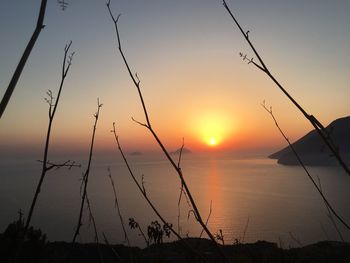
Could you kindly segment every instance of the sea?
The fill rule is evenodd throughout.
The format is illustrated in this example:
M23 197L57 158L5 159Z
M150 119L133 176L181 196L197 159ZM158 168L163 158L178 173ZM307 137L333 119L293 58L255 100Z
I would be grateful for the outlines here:
M209 153L203 154L183 154L180 165L185 179L203 219L212 233L227 244L255 242L259 240L274 242L285 248L302 246L324 240L341 240L337 227L345 241L350 241L350 232L330 214L319 194L301 167L280 165L275 161L262 156L239 158L226 154ZM104 242L103 233L110 243L126 244L125 238L116 206L114 193L108 173L112 174L119 206L131 245L142 247L146 245L138 229L131 229L128 224L130 219L135 220L147 237L147 226L156 221L161 222L139 191L132 179L123 160L117 152L113 154L97 154L93 156L88 183L88 195L100 242ZM140 155L126 155L133 173L146 192L147 196L169 224L184 237L207 237L196 220L184 194L180 194L182 187L178 175L167 159L162 154L142 154ZM81 181L86 168L86 156L78 156L76 162L84 164L79 168L50 170L45 178L33 215L32 224L35 228L40 228L50 241L71 241L77 224L81 197ZM0 232L4 231L8 224L18 219L19 211L27 215L40 175L41 163L32 158L13 158L0 161ZM350 220L350 177L339 167L320 167L307 167L336 212L349 224ZM84 208L83 224L78 242L94 242L95 235L89 211ZM164 237L165 242L175 240L174 236ZM174 161L178 163L178 156L173 154Z

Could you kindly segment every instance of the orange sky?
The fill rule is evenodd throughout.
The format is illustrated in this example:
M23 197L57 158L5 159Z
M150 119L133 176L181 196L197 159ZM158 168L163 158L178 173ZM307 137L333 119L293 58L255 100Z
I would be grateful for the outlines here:
M124 51L134 72L138 72L141 82L141 86L154 129L170 151L179 148L184 137L186 146L194 151L276 149L285 145L268 114L260 106L263 100L272 106L281 126L293 141L311 129L310 125L265 75L241 60L239 52L253 54L218 1L202 1L199 9L186 1L179 1L175 6L162 2L145 4L139 1L128 1L114 6L116 13L122 12L120 28ZM56 94L64 45L68 40L73 39L72 49L76 51L72 66L65 84L52 132L52 146L69 151L87 148L90 140L97 97L104 104L97 130L96 147L100 150L109 150L115 147L111 130L113 121L117 123L118 132L123 143L128 151L145 151L159 149L147 130L131 121L131 116L144 123L144 118L139 98L117 51L113 25L109 19L104 4L93 1L86 5L72 3L64 13L54 4L50 3L45 21L47 26L40 36L7 109L0 122L0 147L41 147L45 137L47 122L47 106L43 99L48 88ZM344 10L350 10L347 3L335 5L325 2L317 6L301 1L271 5L271 10L262 6L259 1L235 1L229 4L234 7L244 27L251 30L251 37L274 74L307 111L314 114L326 125L333 120L350 114L348 99L350 95L348 84L350 75L347 60L350 43L349 18ZM39 1L35 4L26 3L19 7L11 2L2 7L0 18L0 34L6 37L0 54L2 59L0 71L1 87L6 86L21 53L34 27ZM15 23L5 24L6 14L21 13ZM216 147L207 146L210 140L216 140ZM284 16L275 15L277 8ZM12 34L19 31L23 34Z

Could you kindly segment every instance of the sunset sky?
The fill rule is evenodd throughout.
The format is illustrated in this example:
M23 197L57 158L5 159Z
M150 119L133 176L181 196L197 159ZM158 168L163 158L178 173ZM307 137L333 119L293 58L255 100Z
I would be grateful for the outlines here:
M119 24L123 47L133 72L137 72L141 80L141 86L153 126L169 150L180 148L184 136L186 146L194 151L217 150L233 151L275 150L286 145L269 116L260 105L263 101L272 106L276 117L290 139L295 140L311 129L310 125L265 74L240 59L239 52L254 55L219 0L111 0L111 7L115 15L122 13ZM109 150L115 147L111 130L113 121L117 124L118 133L127 151L144 151L158 149L146 129L134 123L131 116L144 123L143 111L136 90L129 77L118 51L114 27L103 0L70 0L68 8L63 12L55 0L49 0L43 29L31 54L7 108L0 122L0 148L12 152L42 148L48 123L48 106L43 99L49 88L57 95L64 47L72 39L72 51L76 52L64 88L54 123L52 137L52 149L67 151L86 150L89 144L97 98L103 103L96 141L97 150ZM350 115L350 68L349 64L350 44L350 1L344 0L282 0L226 0L245 30L250 30L250 38L275 76L305 109L319 118L326 126L334 119ZM25 47L35 27L41 0L7 0L1 2L0 17L1 48L0 53L0 96L2 97Z

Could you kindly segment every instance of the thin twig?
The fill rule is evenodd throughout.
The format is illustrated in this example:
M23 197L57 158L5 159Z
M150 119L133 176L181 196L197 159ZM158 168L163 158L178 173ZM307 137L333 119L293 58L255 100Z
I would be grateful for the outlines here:
M115 207L117 210L122 227L124 234L125 241L126 241L128 246L130 247L130 243L125 226L123 218L120 209L117 194L115 187L114 181L112 177L110 168L108 166L108 172L107 176L108 176L111 182L112 188L113 188L114 198Z
M81 168L81 164L76 164L75 161L72 161L68 160L62 163L54 163L50 161L47 161L47 171L53 169L57 170L63 167L67 167L68 169L69 170L74 167ZM38 162L43 163L43 161L41 160L37 160Z
M99 256L100 262L102 263L104 262L102 253L101 253L99 240L98 236L98 232L96 224L95 217L93 215L91 207L90 202L87 191L86 193L86 200L87 206L89 213L89 222L92 222L93 227L94 231L94 239L96 243Z
M107 6L111 19L113 20L117 37L118 45L118 49L130 76L138 92L139 98L141 102L146 121L145 127L149 130L160 147L166 157L173 167L177 173L179 177L181 184L183 185L189 199L195 215L196 220L201 226L204 230L210 239L215 243L217 248L220 255L228 262L230 261L225 254L216 241L214 235L210 231L203 221L199 211L190 191L184 178L181 170L176 164L152 127L151 124L146 106L141 92L140 85L140 81L138 76L133 74L131 70L127 60L122 49L118 27L118 22L120 15L116 18L114 16L110 8L110 0L107 2Z
M109 246L117 260L120 262L118 263L124 263L123 259L120 256L114 248L110 244L105 234L106 233L102 233L104 238L105 243Z
M182 140L182 143L179 154L178 163L177 165L178 169L181 169L180 165L181 161L182 154L184 147L184 137Z
M210 208L208 216L205 223L207 226L212 213L212 199L210 202ZM201 238L204 231L203 228L199 236Z
M149 246L149 239L147 239L145 234L140 225L134 218L129 218L129 225L131 229L133 229L137 228L139 232L139 236L143 236L142 237L144 240L147 247Z
M99 103L99 100L97 100L97 111L94 115L95 120L94 123L91 141L89 154L88 161L88 165L86 170L83 176L83 180L82 183L84 186L83 195L82 193L80 209L77 226L73 237L72 243L76 243L76 239L79 234L80 228L82 224L83 209L84 207L87 192L87 188L90 170L91 163L92 159L94 144L95 136L100 110L101 106L103 105Z
M178 200L178 223L177 221L178 227L178 232L181 233L180 221L181 213L181 209L180 204L181 206L182 195L184 191L183 184L181 183L179 199ZM180 149L178 163L177 165L178 169L181 169L180 163L181 163L182 152L184 147L184 137L182 140L182 144Z
M140 192L151 208L157 216L163 223L165 225L167 225L170 230L178 239L182 241L183 242L179 243L200 257L203 261L208 262L208 260L202 255L192 248L181 236L177 231L175 231L171 224L168 223L163 217L150 199L147 195L143 185L141 186L137 179L136 178L127 160L120 143L119 138L116 132L115 125L115 123L113 123L113 130L111 131L114 135L115 140L117 144L118 149L126 165L130 175Z
M298 238L295 237L292 232L289 232L289 234L292 240L300 246L298 247L302 247L303 245Z
M264 62L262 58L250 40L248 33L249 31L245 32L232 12L228 6L225 0L223 0L223 4L225 8L239 29L245 39L255 54L259 61L260 65L254 62L253 59L249 59L249 64L251 63L267 75L277 86L298 109L311 124L317 132L323 141L325 143L346 173L350 176L350 170L347 165L344 161L339 153L338 149L333 142L328 132L318 119L314 115L308 114L304 108L290 95L287 91L277 80L270 71ZM240 56L245 60L247 56L240 53Z
M43 156L41 175L32 201L26 222L24 232L24 237L30 224L36 202L40 192L43 181L48 170L52 169L52 164L48 163L48 153L50 141L51 131L54 118L59 102L62 89L67 75L70 68L74 52L70 55L68 55L69 51L72 42L71 40L67 46L66 44L64 51L64 55L62 69L61 81L59 86L58 93L55 103L53 103L52 92L49 92L50 100L51 102L49 106L49 120L44 151Z
M290 141L280 127L272 111L272 107L271 106L269 110L266 106L263 102L262 107L269 113L273 120L280 133L286 141L301 166L316 189L319 194L322 198L325 204L330 210L337 219L349 230L350 230L350 226L343 220L333 208L313 178L304 164L299 155L296 151L294 147L290 142Z
M328 206L326 204L327 214L327 215L336 231L341 241L343 242L345 241L342 234L341 233L336 223ZM319 187L322 192L323 192L321 181L319 177L317 175L318 183Z
M189 199L195 215L195 217L200 225L201 225L208 236L213 242L217 244L214 236L209 230L202 219L199 211L190 191L184 178L181 170L176 164L152 127L146 106L144 101L140 87L140 81L138 76L134 75L131 70L127 60L124 54L122 49L118 27L118 22L120 15L116 18L114 16L110 8L110 1L108 1L107 6L110 16L114 23L118 44L118 48L120 55L121 55L128 72L134 84L137 89L138 93L142 106L146 120L146 124L141 124L143 123L137 122L141 125L144 126L149 130L160 147L164 154L167 158L176 171L180 179L180 180L183 185ZM220 249L220 253L223 254L223 253Z
M108 173L107 175L109 178L110 179L113 190L114 196L114 204L116 209L117 207L117 210L121 223L124 234L125 241L126 241L128 246L130 246L129 238L128 237L125 226L123 218L121 214L121 213L120 209L117 195L113 178L112 177L110 167L108 167Z
M93 215L91 207L90 202L88 195L88 193L86 193L86 202L89 214L89 222L91 222L93 226L94 232L94 240L98 245L99 243L99 241L97 228L95 219Z
M243 243L244 243L245 238L249 223L250 219L249 216L248 216L246 224L244 229L242 238L240 242Z

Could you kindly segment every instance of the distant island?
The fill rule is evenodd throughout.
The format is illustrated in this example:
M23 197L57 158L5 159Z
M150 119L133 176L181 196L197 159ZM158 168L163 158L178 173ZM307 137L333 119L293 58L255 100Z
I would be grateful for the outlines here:
M305 165L316 166L329 166L336 165L337 161L331 153L318 134L316 130L313 130L292 144L294 148L303 161ZM337 147L340 154L346 163L350 164L350 116L342 118L340 118L334 121L325 128L327 130L334 143ZM279 164L288 165L298 165L300 164L289 146L288 146L283 149L270 155L269 158L273 159L277 159Z
M187 148L184 147L182 150L182 154L189 154L193 152ZM177 149L177 150L170 153L171 154L175 154L173 155L180 154L181 148Z

